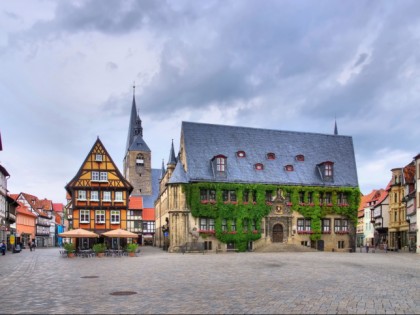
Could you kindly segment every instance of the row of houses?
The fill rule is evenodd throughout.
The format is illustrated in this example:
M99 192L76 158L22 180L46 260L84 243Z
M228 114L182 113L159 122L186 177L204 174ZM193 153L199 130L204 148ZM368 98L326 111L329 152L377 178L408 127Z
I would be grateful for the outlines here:
M370 193L362 197L358 213L357 238L357 244L360 246L369 246L383 249L385 245L390 250L398 251L402 250L420 253L420 233L418 225L418 216L420 205L420 154L417 154L410 163L403 167L393 168L391 171L391 178L385 189L374 190Z
M10 194L7 188L7 183L10 175L4 166L0 165L0 239L5 241L8 250L16 249L16 245L26 246L29 241L35 243L37 247L59 246L61 241L56 234L64 231L65 223L64 208L62 203L56 203L45 198L41 199L36 196L26 193ZM0 134L0 151L3 150L2 143Z

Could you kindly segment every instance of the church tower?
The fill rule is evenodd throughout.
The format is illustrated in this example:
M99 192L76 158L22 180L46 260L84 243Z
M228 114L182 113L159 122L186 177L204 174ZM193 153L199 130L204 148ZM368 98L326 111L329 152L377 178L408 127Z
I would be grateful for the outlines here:
M126 148L123 166L124 177L128 180L133 187L132 195L152 195L152 178L151 155L151 151L146 143L143 139L143 133L142 122L139 116L136 105L134 92L135 90L135 86L133 86L133 98L129 124Z

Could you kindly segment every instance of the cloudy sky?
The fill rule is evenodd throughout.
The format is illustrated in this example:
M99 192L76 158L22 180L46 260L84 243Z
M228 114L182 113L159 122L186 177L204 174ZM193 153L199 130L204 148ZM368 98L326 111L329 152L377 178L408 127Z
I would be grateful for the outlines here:
M144 139L151 149L153 168L160 168L163 158L167 163L171 141L179 148L181 121L190 121L332 134L336 118L339 134L353 136L360 188L363 193L386 186L391 176L390 169L407 165L420 150L420 34L420 1L286 1L274 0L202 1L106 0L55 1L49 0L27 1L0 1L0 127L3 149L0 153L0 162L9 172L8 188L11 193L24 192L65 203L65 185L75 175L98 136L121 171L126 141L134 81L136 98L144 128Z

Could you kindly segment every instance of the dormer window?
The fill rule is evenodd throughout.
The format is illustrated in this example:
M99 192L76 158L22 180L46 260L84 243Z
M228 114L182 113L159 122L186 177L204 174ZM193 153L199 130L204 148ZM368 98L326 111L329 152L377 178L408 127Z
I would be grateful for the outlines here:
M286 165L285 168L285 170L290 172L294 171L293 165Z
M300 154L295 157L296 161L300 161L303 162L305 160L304 155Z
M318 169L319 169L320 175L323 181L333 181L334 170L333 169L334 163L330 161L326 161L317 165Z
M270 160L274 160L275 158L275 154L270 152L271 153L267 153L267 159Z
M325 167L324 176L327 177L332 177L333 175L333 164L331 163L325 163Z
M216 176L221 176L225 177L226 176L227 164L227 157L223 155L216 155L218 156L214 156L212 160L212 167L214 172Z
M236 153L237 157L242 158L246 157L246 153L243 151L239 151Z
M144 158L143 154L138 154L136 157L136 165L139 166L144 166Z
M255 169L258 170L263 170L264 169L264 165L262 163L259 163L255 164Z
M103 161L103 157L102 154L95 154L95 161L98 162L102 162Z
M225 172L226 168L226 158L222 157L217 157L216 160L216 168L217 172Z

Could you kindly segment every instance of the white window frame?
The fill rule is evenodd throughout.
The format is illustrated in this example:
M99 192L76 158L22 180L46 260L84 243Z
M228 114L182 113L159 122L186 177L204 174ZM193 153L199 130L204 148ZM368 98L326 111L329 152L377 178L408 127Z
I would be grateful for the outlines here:
M123 192L121 191L116 191L115 194L115 201L117 202L121 202L125 201L123 199Z
M103 194L103 199L101 199L105 202L110 202L111 200L111 192L109 191L104 191Z
M92 171L91 176L91 181L99 181L99 172L97 171Z
M99 201L99 192L97 191L91 191L90 200L93 201Z
M102 162L103 160L103 155L101 154L95 154L95 161Z
M80 190L79 189L78 194L77 200L86 200L86 191L84 190Z
M80 223L90 223L90 210L80 210Z
M119 224L120 222L120 211L116 210L112 210L111 213L111 224Z
M95 223L100 224L105 224L105 210L95 210Z
M99 177L99 181L103 182L107 182L108 180L108 172L100 172Z

